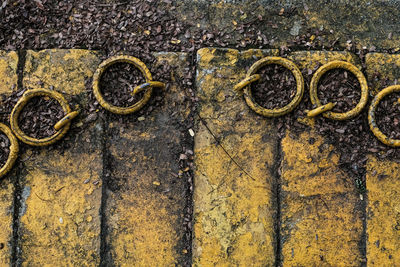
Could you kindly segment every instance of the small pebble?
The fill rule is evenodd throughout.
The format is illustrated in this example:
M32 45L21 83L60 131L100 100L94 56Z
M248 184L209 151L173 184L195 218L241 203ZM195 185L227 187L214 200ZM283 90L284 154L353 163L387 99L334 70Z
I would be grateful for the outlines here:
M193 138L195 134L193 130L191 129L189 129L189 133Z

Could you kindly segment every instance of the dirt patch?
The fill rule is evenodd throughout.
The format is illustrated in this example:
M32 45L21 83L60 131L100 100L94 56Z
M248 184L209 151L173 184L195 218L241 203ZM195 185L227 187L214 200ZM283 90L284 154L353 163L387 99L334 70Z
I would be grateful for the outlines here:
M35 138L39 138L39 139L48 137L56 133L54 126L65 114L57 100L47 97L33 97L28 103L22 110L19 116L19 125L22 131L29 136Z
M257 73L261 76L260 80L251 84L251 90L254 98L257 103L263 107L268 109L272 109L281 108L285 106L291 102L296 93L296 80L291 71L284 67L280 65L276 64L272 64L262 67Z
M321 78L318 85L318 97L322 104L326 104L330 102L337 103L332 111L337 112L345 112L349 111L355 107L358 103L361 97L361 88L357 78L355 75L348 71L343 69L332 69L334 70L327 71Z
M134 65L127 63L118 63L107 68L100 79L100 89L106 101L110 103L115 106L123 107L127 107L132 105L143 97L144 91L136 95L132 95L134 88L139 85L145 82L145 79L143 75Z

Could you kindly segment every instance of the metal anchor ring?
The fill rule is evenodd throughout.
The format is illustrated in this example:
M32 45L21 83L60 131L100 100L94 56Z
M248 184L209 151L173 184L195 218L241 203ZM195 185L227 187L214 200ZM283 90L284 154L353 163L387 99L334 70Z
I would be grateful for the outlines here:
M30 145L35 146L44 146L52 144L59 140L66 134L69 129L72 119L78 115L78 112L76 111L71 112L71 109L64 97L58 92L46 89L33 89L25 92L14 107L12 111L10 116L10 120L11 128L17 138L23 142ZM32 98L39 96L45 96L53 98L60 104L65 114L68 114L55 124L56 133L49 137L44 138L40 139L34 138L27 135L21 130L18 124L18 119L21 112L25 106Z
M1 123L0 124L0 131L2 132L6 135L10 142L10 149L7 161L6 162L0 169L0 178L7 174L11 169L13 166L18 155L19 147L17 138L14 135L9 127Z
M342 61L333 61L324 65L317 70L313 76L310 85L310 98L312 103L318 107L310 111L306 114L310 117L314 117L322 113L324 117L335 120L343 120L350 119L354 117L360 113L367 103L368 97L368 87L366 79L362 72L356 67L350 63ZM344 69L350 72L356 76L360 84L361 90L361 97L359 103L352 110L342 113L333 112L331 111L337 103L329 103L323 106L317 95L317 90L320 79L326 72L333 69Z
M248 71L245 79L243 80L233 88L238 91L244 89L244 97L247 104L252 110L261 115L267 117L276 117L284 115L290 112L295 109L300 102L304 93L304 84L303 77L300 71L296 65L291 61L287 59L280 57L266 57L261 59L254 63ZM291 102L287 105L281 108L271 109L267 109L258 104L254 99L251 92L250 84L260 79L260 75L255 73L262 67L271 64L275 64L280 65L286 68L291 71L295 78L296 82L296 86L297 90L295 95Z
M143 107L149 100L151 96L153 87L165 88L165 84L161 82L152 81L152 77L150 72L144 63L137 58L132 56L124 55L117 55L109 58L101 63L94 74L93 79L93 91L96 98L100 105L107 110L113 113L123 115L129 114L137 111ZM100 90L100 81L101 77L107 68L117 63L128 63L133 65L139 69L145 78L146 82L141 85L135 87L133 93L136 94L142 91L145 91L143 98L134 104L128 107L121 107L112 105L105 100Z
M383 143L389 146L396 147L400 147L400 139L394 139L390 138L383 133L378 127L376 123L375 117L375 113L378 105L381 100L387 95L396 92L400 92L400 85L394 85L386 88L379 92L372 101L368 112L368 120L369 126L374 135Z

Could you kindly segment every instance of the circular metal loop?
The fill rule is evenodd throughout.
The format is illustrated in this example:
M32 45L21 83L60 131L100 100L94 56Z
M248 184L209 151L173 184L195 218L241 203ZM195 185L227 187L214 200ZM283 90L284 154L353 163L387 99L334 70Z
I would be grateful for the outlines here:
M324 65L317 70L313 76L310 85L310 97L312 104L316 105L318 110L319 106L323 106L317 95L318 84L322 76L328 71L334 69L344 69L350 72L356 76L360 84L361 90L361 95L360 102L352 110L342 113L333 112L326 109L324 111L323 116L330 119L337 120L343 120L350 119L354 117L360 113L367 103L368 97L368 87L366 79L362 72L356 67L350 63L342 61L333 61Z
M395 92L400 92L400 85L394 85L386 88L379 92L372 101L368 112L368 120L369 126L374 135L383 143L389 146L396 147L400 147L400 139L394 139L390 138L383 133L378 127L376 123L375 117L375 113L378 105L379 103L385 96Z
M18 155L19 147L17 138L14 135L9 127L1 123L0 124L0 131L4 133L10 141L10 145L9 149L10 149L7 161L6 162L0 169L0 178L7 174L12 168L15 162Z
M30 145L35 146L44 146L52 144L59 140L66 134L69 129L71 121L69 121L58 131L54 134L52 136L40 139L34 138L27 135L21 130L18 124L18 119L21 112L25 106L33 97L42 96L54 98L61 106L65 114L71 113L71 109L68 104L64 97L58 92L46 89L33 89L25 92L14 107L12 111L10 116L10 120L11 128L17 138L23 142Z
M291 61L287 59L280 57L266 57L254 63L248 71L245 79L235 86L235 90L240 90L244 87L244 97L247 104L252 110L261 115L267 117L276 117L284 115L294 110L301 100L304 92L304 83L302 75L300 71L296 65ZM271 64L275 64L280 65L286 68L291 71L295 78L296 82L296 88L297 88L295 96L289 104L281 108L271 109L267 109L258 104L254 99L251 92L250 83L257 81L261 77L256 73L261 67Z
M113 113L123 115L129 114L137 111L143 107L149 100L151 96L153 87L165 87L164 83L152 81L152 77L150 72L144 63L137 58L132 56L124 55L117 55L109 58L101 63L97 69L93 77L93 91L96 98L100 105L107 110ZM143 98L134 104L128 107L121 107L112 105L105 100L100 90L100 81L101 77L107 68L117 63L127 63L132 64L139 69L145 78L146 81L141 88L141 85L135 88L133 93L135 94L141 91L145 90Z

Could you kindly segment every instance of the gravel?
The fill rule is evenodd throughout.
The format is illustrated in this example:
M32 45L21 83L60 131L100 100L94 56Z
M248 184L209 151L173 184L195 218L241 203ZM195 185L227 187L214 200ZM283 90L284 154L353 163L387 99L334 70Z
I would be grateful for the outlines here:
M292 100L296 93L296 81L291 71L284 67L280 65L275 64L271 64L263 67L257 73L261 76L260 80L251 84L251 88L253 96L256 102L265 108L270 109L280 108L286 106Z
M133 90L136 86L141 84L145 82L145 79L142 73L136 67L131 64L125 63L118 63L108 68L103 74L100 80L100 89L106 101L116 106L125 107L132 105L143 97L144 91L136 95L132 95Z
M31 137L40 139L48 137L56 133L54 126L59 120L65 116L64 112L61 107L59 103L54 99L46 97L33 97L22 110L19 117L19 125L22 131L26 134Z
M336 106L334 107L332 111L337 112L345 112L349 111L355 107L358 103L361 97L361 88L359 83L355 75L348 71L343 69L332 69L334 70L327 71L321 78L318 85L318 97L322 104L326 104L330 102L337 102Z

